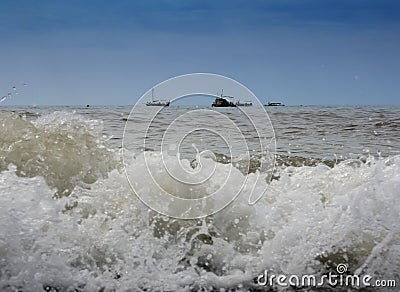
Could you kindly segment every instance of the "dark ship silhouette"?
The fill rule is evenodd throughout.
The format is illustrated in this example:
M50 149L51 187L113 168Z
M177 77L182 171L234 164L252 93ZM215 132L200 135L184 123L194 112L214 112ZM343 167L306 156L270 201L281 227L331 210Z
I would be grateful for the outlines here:
M228 107L247 106L252 106L252 102L248 101L244 102L239 101L235 102L227 100L226 98L234 99L234 97L233 96L223 95L223 88L220 97L215 98L214 102L212 103L212 107Z

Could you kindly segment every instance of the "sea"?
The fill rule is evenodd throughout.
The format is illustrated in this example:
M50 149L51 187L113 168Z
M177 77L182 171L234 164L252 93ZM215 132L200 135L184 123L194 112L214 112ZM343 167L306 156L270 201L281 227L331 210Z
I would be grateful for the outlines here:
M132 106L0 106L0 291L353 291L399 291L400 278L400 106L283 106L258 109L246 108L246 114L238 108L218 108L172 105L168 107L141 107L132 112ZM192 210L183 203L194 199L209 198L212 194L218 198ZM169 193L177 201L165 199L160 190ZM308 280L314 278L317 283L302 283L302 277ZM248 200L251 194L259 199L255 203ZM345 282L357 278L365 283ZM337 281L325 281L332 274Z

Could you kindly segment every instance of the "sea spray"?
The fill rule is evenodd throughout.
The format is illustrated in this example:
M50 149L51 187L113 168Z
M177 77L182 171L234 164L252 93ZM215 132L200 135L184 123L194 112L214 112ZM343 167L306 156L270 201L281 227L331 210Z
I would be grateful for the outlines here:
M398 201L400 185L400 161L398 157L361 160L345 160L329 166L319 162L308 165L279 166L277 177L271 181L267 193L257 204L250 206L246 196L256 177L256 173L246 174L238 170L232 172L241 182L248 175L243 194L221 211L209 217L193 220L174 219L156 213L143 204L133 191L114 153L103 140L102 131L97 122L69 113L48 114L32 124L13 114L1 115L2 135L0 185L0 291L30 290L87 291L112 290L183 291L194 290L233 289L239 291L259 288L255 280L265 269L272 273L321 275L334 271L338 264L347 264L351 273L371 274L374 278L399 280L400 260L398 217L400 213ZM55 156L66 158L66 168L69 160L80 169L79 173L65 176L62 167L51 167L53 156L35 164L40 154L50 151ZM188 189L176 189L165 173L160 173L160 180L180 197L188 196ZM146 166L141 159L132 159L126 167L140 174ZM62 178L68 179L70 192L61 197L56 195L62 187ZM156 168L160 163L159 153L148 153L150 166ZM66 142L60 147L53 141L73 140L71 148L80 151L69 151ZM218 180L210 180L203 190L212 190ZM24 168L31 158L36 168ZM96 174L88 181L85 177L89 170ZM228 165L217 162L217 167L224 169ZM20 140L27 143L26 147L18 146ZM145 189L145 183L142 188L152 195L153 189ZM34 141L35 134L43 138ZM80 143L76 149L73 143Z
M14 113L1 113L0 118L0 171L6 169L9 163L16 165L18 175L28 177L43 176L50 187L57 187L57 195L65 195L70 193L76 184L91 184L101 177L105 177L109 171L116 167L118 163L115 153L104 145L103 129L102 122L86 119L73 113L63 112L54 112L31 122Z

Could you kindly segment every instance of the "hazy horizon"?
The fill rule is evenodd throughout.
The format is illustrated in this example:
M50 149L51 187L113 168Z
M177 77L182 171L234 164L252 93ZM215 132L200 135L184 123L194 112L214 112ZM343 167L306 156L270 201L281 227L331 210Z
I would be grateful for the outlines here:
M202 72L227 76L247 86L263 103L267 101L281 102L287 105L382 105L400 104L400 2L388 0L348 1L231 1L119 1L112 3L104 1L13 1L7 0L0 3L0 34L2 41L0 48L0 98L11 93L0 105L118 105L133 104L152 87L165 80L182 74Z

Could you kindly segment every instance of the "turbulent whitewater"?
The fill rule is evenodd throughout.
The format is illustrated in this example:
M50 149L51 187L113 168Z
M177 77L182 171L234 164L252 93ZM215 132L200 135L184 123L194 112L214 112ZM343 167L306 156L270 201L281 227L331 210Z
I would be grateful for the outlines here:
M336 271L337 264L345 264L351 274L358 273L371 275L375 279L393 279L400 283L400 202L400 135L400 108L344 107L290 107L274 109L269 113L276 132L277 144L276 166L273 174L251 171L253 165L257 165L257 156L252 157L248 174L236 164L231 173L235 181L245 181L243 193L230 205L214 215L194 220L178 220L158 214L142 203L133 191L127 179L121 157L121 138L130 107L56 108L19 108L3 107L0 111L0 291L144 291L254 291L271 287L259 287L255 279L266 270L275 274L314 275L319 276ZM158 168L163 159L159 152L144 148L147 161L139 155L127 162L126 167L140 178L145 167ZM256 187L268 187L268 193L254 205L248 205L248 195L258 175L266 177ZM178 196L187 197L191 190L176 187L162 171L157 179ZM215 150L217 160L204 159L204 166L215 162L221 174L231 165L221 151ZM218 180L210 180L201 191L206 192L218 187ZM142 191L152 196L155 190L149 187L143 174ZM191 166L190 152L182 163ZM187 111L187 109L170 107L169 111ZM276 291L285 289L275 286Z

